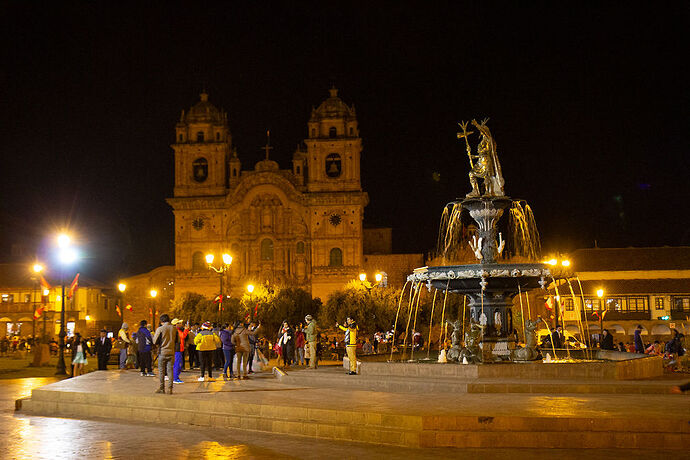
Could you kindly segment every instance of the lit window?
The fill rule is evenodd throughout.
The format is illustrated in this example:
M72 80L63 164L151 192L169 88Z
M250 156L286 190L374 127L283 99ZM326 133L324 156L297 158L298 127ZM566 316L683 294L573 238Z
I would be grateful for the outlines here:
M658 310L664 310L664 298L662 297L656 297L655 300L655 309Z
M566 311L574 311L574 307L573 300L572 298L565 298L567 299L562 299L563 306L564 306Z

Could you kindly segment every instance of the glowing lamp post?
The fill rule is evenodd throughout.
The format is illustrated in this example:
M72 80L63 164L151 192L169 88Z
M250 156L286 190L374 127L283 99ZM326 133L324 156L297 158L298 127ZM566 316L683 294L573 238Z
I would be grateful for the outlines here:
M155 318L156 308L155 300L157 296L158 292L156 289L151 289L149 292L150 297L152 300L151 312L152 320L151 324L154 329L156 328Z
M40 263L35 263L32 268L34 275L37 296L40 296L40 281L39 277L44 268ZM34 297L34 301L32 303L33 310L32 321L32 336L35 347L36 343L36 297Z
M223 289L223 283L224 273L229 270L232 263L232 256L226 253L222 253L222 264L219 264L216 268L213 264L215 257L213 254L206 254L205 259L209 269L215 271L219 276L219 285L220 283L219 292L219 322L222 323L222 306L224 298Z
M124 293L127 287L126 284L121 282L117 286L120 293L120 304L124 303ZM123 305L120 310L122 321L124 324L124 313L126 309Z
M58 360L56 370L56 375L66 375L66 367L64 359L65 338L66 334L65 325L65 289L64 274L65 268L69 266L77 260L77 253L75 249L70 246L71 240L69 236L63 233L57 236L58 252L58 260L61 266L60 274L61 292L60 300L61 302L60 323L59 342L59 349Z
M601 338L603 334L603 327L604 305L604 290L600 288L596 292L597 296L599 299L600 311L599 311L600 333L600 347L601 345Z

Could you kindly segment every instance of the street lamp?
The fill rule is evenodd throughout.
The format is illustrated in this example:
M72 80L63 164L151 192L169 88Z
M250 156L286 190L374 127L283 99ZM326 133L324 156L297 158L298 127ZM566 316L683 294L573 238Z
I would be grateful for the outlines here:
M120 304L124 303L123 302L124 297L123 296L125 291L127 287L125 283L120 282L117 287L120 293ZM123 305L120 309L121 318L123 323L124 323L124 313L126 309Z
M158 291L155 289L150 289L149 294L152 300L152 305L150 309L152 318L152 322L151 323L153 328L155 329L155 315L156 311L155 304L155 298L157 297Z
M222 323L222 306L224 298L223 289L223 283L224 273L229 270L232 262L232 256L226 253L222 253L222 263L217 267L212 264L215 258L213 254L210 253L205 256L205 259L209 269L215 271L219 276L219 285L220 283L219 291L219 322Z
M43 265L39 263L35 263L32 267L34 274L35 285L38 296L40 295L40 274L44 269ZM32 303L33 312L32 319L32 331L33 345L36 346L36 296L34 296L34 300Z
M599 311L600 333L600 338L599 340L600 344L600 348L601 346L601 338L603 334L603 325L604 307L603 298L604 294L604 290L600 288L596 291L597 296L599 299L599 305L600 307Z
M60 301L61 301L60 323L59 342L59 351L56 371L56 375L66 375L66 367L64 359L65 338L66 334L65 327L65 289L64 274L65 268L73 263L77 258L77 253L75 249L70 246L71 240L68 234L63 233L57 236L58 254L58 260L61 265L60 275L61 291Z

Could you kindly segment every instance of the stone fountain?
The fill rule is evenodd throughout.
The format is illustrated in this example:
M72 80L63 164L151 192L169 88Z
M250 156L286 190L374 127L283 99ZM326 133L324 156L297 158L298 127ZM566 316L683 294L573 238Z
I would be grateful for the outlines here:
M472 189L463 199L449 203L446 209L459 207L470 215L476 224L476 232L468 243L478 263L472 264L425 267L417 269L407 279L413 283L423 283L438 290L467 295L469 299L470 320L473 325L478 325L481 331L481 362L503 361L510 360L512 352L515 347L512 331L519 326L513 324L512 299L518 292L545 286L547 278L552 274L544 264L534 262L522 263L499 263L498 259L504 250L506 242L498 231L498 224L505 211L513 206L513 200L504 194L504 181L495 143L485 120L480 123L473 119L472 124L480 135L480 143L473 154L468 138L473 132L467 130L469 122L459 123L462 130L457 137L465 140L471 169L468 175ZM532 355L523 353L517 356Z

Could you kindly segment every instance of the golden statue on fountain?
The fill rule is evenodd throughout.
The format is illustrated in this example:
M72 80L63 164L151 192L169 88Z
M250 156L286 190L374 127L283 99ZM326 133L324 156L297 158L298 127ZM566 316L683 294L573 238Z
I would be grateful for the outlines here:
M469 122L464 122L458 123L463 132L457 134L458 139L464 138L471 168L469 175L470 182L472 186L472 191L465 196L468 198L478 197L482 196L499 197L504 197L504 181L497 153L496 144L492 137L489 129L486 125L488 118L479 123L473 119L471 123L479 132L481 136L480 142L477 148L476 154L473 154L468 139L469 135L473 134L473 131L467 131ZM484 193L482 194L479 187L478 179L483 179Z

